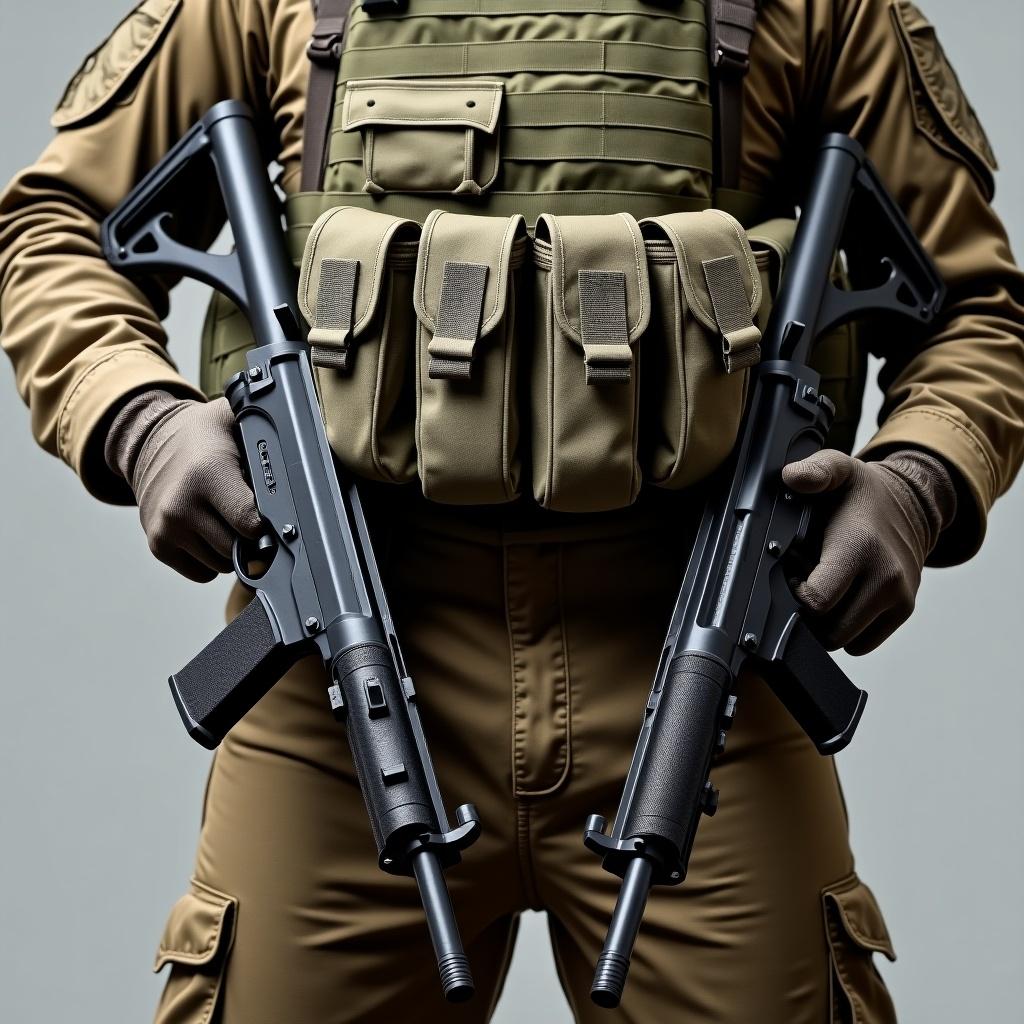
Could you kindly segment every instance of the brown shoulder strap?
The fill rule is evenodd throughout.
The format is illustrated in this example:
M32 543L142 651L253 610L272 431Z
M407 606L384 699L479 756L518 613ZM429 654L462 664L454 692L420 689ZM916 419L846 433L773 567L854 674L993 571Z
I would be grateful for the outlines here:
M739 181L743 106L742 101L743 82L749 68L749 52L755 29L759 0L707 0L708 21L712 70L712 97L715 110L716 130L715 156L717 185L721 188L737 189Z
M302 191L315 191L321 187L323 176L338 73L351 0L313 0L315 27L307 51L310 62L310 68L304 126L301 184Z

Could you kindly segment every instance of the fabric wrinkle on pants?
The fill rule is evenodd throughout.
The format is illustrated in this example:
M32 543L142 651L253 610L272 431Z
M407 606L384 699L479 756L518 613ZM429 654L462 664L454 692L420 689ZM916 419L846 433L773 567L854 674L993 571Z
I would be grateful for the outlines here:
M819 756L764 684L753 678L742 683L738 719L712 777L723 793L719 814L701 823L685 884L653 890L621 1008L610 1013L591 1004L588 988L620 884L581 843L588 814L614 816L683 569L688 539L677 517L631 518L603 527L520 532L418 513L397 520L380 552L389 598L447 808L469 800L480 810L484 833L446 877L478 987L475 1001L458 1007L444 1004L414 883L381 873L345 738L329 713L322 667L311 659L295 667L231 733L214 759L193 887L168 924L162 954L172 965L157 1024L347 1024L351 1022L485 1022L500 995L521 912L545 910L559 976L576 1021L698 1024L889 1024L896 1017L870 957L890 949L877 906L854 872L841 795L832 761ZM231 902L234 928L213 932L210 892ZM248 595L236 587L229 612L236 615ZM200 965L195 948L213 949Z

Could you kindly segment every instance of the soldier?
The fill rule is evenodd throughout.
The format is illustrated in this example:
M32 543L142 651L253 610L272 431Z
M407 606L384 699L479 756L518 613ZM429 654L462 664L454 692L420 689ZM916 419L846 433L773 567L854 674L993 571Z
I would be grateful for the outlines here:
M845 410L830 449L786 469L788 487L821 498L828 517L820 563L797 591L832 646L860 655L876 647L911 614L923 565L956 565L978 550L989 508L1015 477L1024 447L1024 283L991 205L995 157L928 22L908 0L766 0L756 19L753 3L645 2L638 0L359 4L322 0L316 29L308 0L143 0L74 76L53 118L58 134L38 162L14 179L0 203L0 321L38 442L68 463L101 501L135 503L154 554L198 582L229 570L232 538L258 535L259 518L240 466L226 401L210 400L174 370L160 323L171 281L130 284L102 261L98 223L208 106L230 97L253 106L268 155L280 163L291 231L299 241L322 208L360 204L420 220L434 207L457 209L469 192L476 213L655 213L725 205L751 225L759 214L793 211L821 133L847 131L864 145L942 272L951 298L927 338L871 336L870 347L885 358L883 423L857 459L845 454L858 411L864 360L849 347L834 354L827 387ZM586 996L618 883L579 842L585 815L614 807L688 546L679 518L700 501L645 490L629 509L571 517L513 504L451 509L384 486L373 502L387 584L444 788L475 800L487 828L450 883L480 994L460 1008L441 1004L414 886L378 872L353 770L322 701L319 664L301 663L231 733L214 760L194 878L169 918L156 965L171 964L159 1024L486 1020L497 999L523 909L546 910L560 977L577 1021L606 1019ZM653 892L620 1018L631 1021L891 1022L895 1013L871 957L894 954L878 906L854 870L838 778L758 680L748 681L735 734L715 775L730 798L700 832L685 887ZM444 110L373 155L372 132L351 130L343 104L352 79L457 82L469 74L505 84L498 156L476 177L431 161L446 147ZM220 228L212 196L193 195L187 233L200 245ZM227 373L224 344L210 351L209 374ZM246 601L236 586L229 615Z

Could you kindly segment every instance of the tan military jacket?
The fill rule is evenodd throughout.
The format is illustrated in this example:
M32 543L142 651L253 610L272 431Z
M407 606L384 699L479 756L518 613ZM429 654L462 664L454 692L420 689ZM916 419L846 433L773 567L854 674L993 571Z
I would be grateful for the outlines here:
M758 193L798 197L815 143L824 131L847 131L864 144L950 286L946 313L925 343L876 336L872 346L885 357L883 422L869 449L912 444L936 451L959 471L964 487L958 518L934 561L952 562L972 555L982 539L987 510L1015 476L1024 451L1024 277L1014 264L1003 228L990 206L994 160L988 142L928 23L907 0L767 0L762 6L746 84L741 188ZM144 0L75 74L53 117L58 134L36 164L15 178L0 201L0 340L10 356L40 444L75 468L91 492L108 500L126 500L124 486L102 462L102 440L110 412L128 393L156 385L199 396L173 367L159 319L167 293L146 295L103 262L98 223L206 108L223 98L243 98L256 110L268 153L282 163L284 190L298 189L307 60L304 51L313 26L309 0ZM189 226L199 242L211 240L219 226L198 195Z

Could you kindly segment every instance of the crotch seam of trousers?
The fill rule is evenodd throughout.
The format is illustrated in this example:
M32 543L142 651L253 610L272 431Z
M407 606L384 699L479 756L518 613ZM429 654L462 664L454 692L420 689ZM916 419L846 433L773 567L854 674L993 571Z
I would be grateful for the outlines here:
M571 758L568 659L563 594L563 546L549 543L524 545L504 545L502 551L506 620L510 649L512 689L512 772L513 794L516 798L548 796L558 790L569 776Z
M537 911L544 909L539 892L533 858L530 823L531 811L529 803L517 802L516 807L517 847L517 859L519 866L523 890L529 909Z

